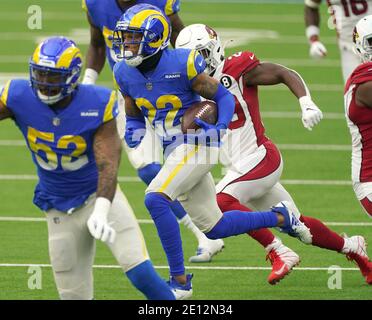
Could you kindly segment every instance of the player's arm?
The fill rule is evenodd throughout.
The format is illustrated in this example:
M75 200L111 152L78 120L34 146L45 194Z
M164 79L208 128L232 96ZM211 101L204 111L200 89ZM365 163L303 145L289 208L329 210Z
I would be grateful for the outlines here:
M0 100L0 121L8 118L12 118L13 117L13 113L7 108L6 107L4 103Z
M9 89L11 82L12 81L8 81L4 87L0 89L0 120L6 119L9 118L13 118L14 116L12 112L7 106L9 94Z
M83 79L82 84L94 84L99 74L102 70L104 66L106 57L106 47L104 38L100 29L94 25L92 19L87 12L87 17L90 27L90 41L86 58L86 68Z
M145 119L140 109L136 105L133 99L129 96L123 95L125 101L126 123L125 134L124 138L127 144L130 148L134 148L138 146L142 140L145 135L146 131L146 126Z
M320 18L319 7L321 3L321 0L305 0L305 5L304 14L306 29L306 35L309 41L310 45L310 56L314 58L319 58L324 57L327 53L325 46L321 43L319 39L320 33Z
M99 176L98 178L97 197L103 197L111 201L113 198L116 190L118 169L120 161L121 149L121 142L117 132L116 121L117 120L113 119L101 125L95 134L94 139L94 154Z
M298 99L302 110L302 120L305 127L310 130L317 124L319 123L323 116L321 111L312 100L311 96L306 84L300 75L295 71L280 65L271 63L259 63L257 66L245 73L243 77L244 81L247 86L260 85L274 85L282 83L287 86Z
M213 127L214 129L221 130L227 129L229 124L231 121L234 113L235 107L235 100L233 95L223 86L215 79L211 77L205 73L200 73L195 77L193 81L192 86L193 91L206 99L212 100L216 102L218 109L218 118L217 122L215 126L211 126L196 118L196 123L205 129L210 129Z
M96 202L92 213L87 222L88 229L94 238L101 240L104 242L108 241L113 243L116 235L115 231L108 223L108 216L116 190L117 184L117 177L121 153L121 141L117 133L116 120L112 119L100 126L94 136L94 154L98 172L98 182L96 194Z
M178 36L180 32L184 27L184 25L181 19L178 14L179 13L175 13L168 16L168 17L171 23L172 29L171 38L170 40L173 47L175 47L175 43Z
M367 108L372 108L372 81L369 81L359 85L355 93L356 104L360 106L369 107Z

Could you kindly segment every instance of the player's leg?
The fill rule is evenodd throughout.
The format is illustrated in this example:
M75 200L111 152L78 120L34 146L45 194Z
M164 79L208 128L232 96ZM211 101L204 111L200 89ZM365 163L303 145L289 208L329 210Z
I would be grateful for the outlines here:
M359 58L353 51L352 47L348 42L347 44L339 43L340 54L341 58L342 71L344 83L346 83L347 80L355 69L360 63L360 59Z
M372 284L372 262L369 260L366 249L366 244L364 238L360 236L355 236L348 239L354 240L354 244L357 245L359 244L359 253L356 254L352 252L347 253L348 258L356 263L359 267L361 271L363 276L368 284ZM371 219L372 215L372 182L366 182L364 183L356 182L352 185L357 198L360 202L364 210Z
M172 203L176 199L178 195L188 191L200 178L200 172L194 169L197 167L196 161L199 147L191 145L182 144L176 148L170 153L157 176L152 181L146 191L145 204L153 219L170 267L171 285L177 290L179 298L190 297L192 293L191 282L191 277L186 277L184 266L182 244L179 227L171 209ZM213 165L204 164L199 166L203 173L208 172ZM177 282L180 286L176 287Z
M154 300L174 300L175 297L166 283L156 272L150 260L142 233L132 210L125 196L118 185L108 218L109 222L116 232L116 237L114 243L108 245L113 254L131 282L135 287L145 295L147 299Z
M171 220L170 202L177 197L198 228L202 231L211 239L217 239L240 234L263 227L271 227L282 226L288 232L302 233L304 228L292 211L287 207L277 207L267 212L260 212L250 213L239 211L228 211L223 216L217 204L214 181L209 172L218 159L218 148L211 148L186 144L182 144L172 151L158 175L151 183L146 191L145 204L154 220L170 265L171 272L177 272L176 276L184 276L184 270L182 258L182 248L177 227ZM182 277L179 281L186 281ZM177 230L177 236L173 230Z
M48 227L49 249L49 253L56 285L60 298L64 300L89 300L93 299L93 272L92 268L95 252L95 243L94 239L90 234L86 225L86 222L93 208L94 201L94 197L89 199L88 204L82 208L69 215L53 209L48 211L46 215Z
M363 237L359 236L347 237L343 237L330 229L321 221L312 217L301 215L300 219L309 229L312 236L310 244L322 248L345 254L348 258L357 262L364 276L368 270L369 277L372 277L372 265L369 261L366 251L365 241ZM285 188L279 183L274 186L272 190L261 199L252 201L251 204L262 210L264 210L280 199L294 203L292 198ZM294 210L298 210L295 206Z
M243 206L242 202L249 202L250 200L260 198L270 190L279 180L282 172L283 164L280 153L275 145L269 141L261 146L257 152L245 157L230 167L225 176L216 187L218 193L217 198L218 204L223 213L230 210L252 211L252 207ZM275 237L273 233L268 229L264 228L248 232L248 234L262 245L265 249L267 253L267 259L269 259L273 268L268 278L269 284L275 284L287 275L299 261L299 256L292 250L284 245L279 238Z

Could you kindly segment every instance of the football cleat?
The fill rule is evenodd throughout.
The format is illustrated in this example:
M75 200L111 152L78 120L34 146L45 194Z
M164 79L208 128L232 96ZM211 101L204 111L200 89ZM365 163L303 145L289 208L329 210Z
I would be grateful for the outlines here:
M353 236L349 238L349 237L344 236L345 244L342 252L345 253L348 260L353 261L357 264L364 278L368 284L372 285L372 263L369 259L367 253L367 248L366 250L367 245L364 238L361 236Z
M267 255L266 260L270 260L272 266L272 270L268 278L268 282L272 285L274 285L284 278L284 277L290 273L292 269L300 263L300 259L298 255L294 251L282 244L280 240L276 239L265 249L269 250Z
M196 255L189 258L189 262L192 263L199 263L210 262L212 261L212 257L214 256L223 250L224 246L224 242L221 238L216 240L209 240L206 242L204 242L198 246L197 250Z
M183 285L177 282L175 278L171 276L169 281L167 281L167 283L170 288L175 296L176 300L186 300L191 298L193 290L192 289L192 284L191 279L193 278L193 274L187 274L186 276L187 280L186 284Z
M307 244L312 244L312 237L311 233L309 229L305 224L300 221L300 214L291 202L287 201L283 201L271 208L272 211L283 215L285 219L285 225L278 228L280 232L286 233L301 240L303 242Z

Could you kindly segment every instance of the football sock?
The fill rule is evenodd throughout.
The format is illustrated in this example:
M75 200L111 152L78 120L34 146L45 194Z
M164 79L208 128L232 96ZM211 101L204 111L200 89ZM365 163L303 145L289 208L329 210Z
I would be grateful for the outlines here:
M161 169L161 165L158 163L152 163L150 164L149 164L144 167L137 170L137 173L141 180L147 185L149 185Z
M327 227L320 221L314 218L308 217L301 215L300 220L309 228L312 235L312 245L331 250L339 252L343 249L344 243L344 238L339 235L331 230Z
M184 218L187 214L187 213L178 200L175 200L171 202L171 208L175 216L180 220Z
M228 237L230 236L242 234L247 232L265 227L276 227L278 223L277 213L271 211L267 212L246 212L234 210L232 211L224 212L223 216L215 226L205 235L210 239L215 239Z
M222 212L235 210L250 212L253 211L240 203L237 199L230 195L225 193L218 193L217 196L217 201L220 208ZM273 242L275 238L274 234L269 230L263 227L262 229L250 231L248 234L250 236L258 242L265 248Z
M152 300L175 300L175 297L167 284L156 272L151 262L148 260L126 272L126 274L129 279L134 286L145 295L147 299Z
M177 220L170 207L171 201L162 196L161 194L152 192L145 195L145 204L156 226L164 251L165 251L170 269L170 273L172 276L176 276L185 274L182 245L179 226Z
M201 244L204 242L206 242L209 240L205 235L204 233L200 231L198 227L193 223L189 215L185 215L180 221L180 223L184 224L185 226L193 232L197 239L200 245Z

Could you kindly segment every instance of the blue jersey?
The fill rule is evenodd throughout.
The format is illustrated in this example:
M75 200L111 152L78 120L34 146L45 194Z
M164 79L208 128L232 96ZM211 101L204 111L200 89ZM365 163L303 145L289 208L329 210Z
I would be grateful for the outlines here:
M112 69L117 60L113 48L112 41L108 38L112 36L117 22L126 11L121 9L116 0L82 0L82 7L89 15L94 25L100 29L105 40L106 46L106 56ZM145 3L157 6L159 8L168 16L178 12L180 7L179 0L137 0L135 4Z
M93 146L93 141L96 130L104 123L111 120L117 116L118 112L115 92L98 86L79 85L70 104L58 113L47 105L42 103L35 95L28 80L10 80L3 89L0 98L4 105L13 113L15 122L21 131L31 152L33 161L37 167L39 182L35 189L34 202L39 208L45 211L52 208L65 212L83 205L87 198L96 191L98 179L98 172L95 161Z
M163 138L165 145L169 144L173 136L182 134L181 127L181 119L186 109L196 102L200 101L200 96L192 90L192 83L196 76L204 71L206 65L202 56L195 50L182 49L168 50L164 50L157 66L148 76L145 76L136 68L128 66L124 61L117 63L114 68L114 77L122 93L132 98L145 117L147 117L150 123L154 128L156 133Z

